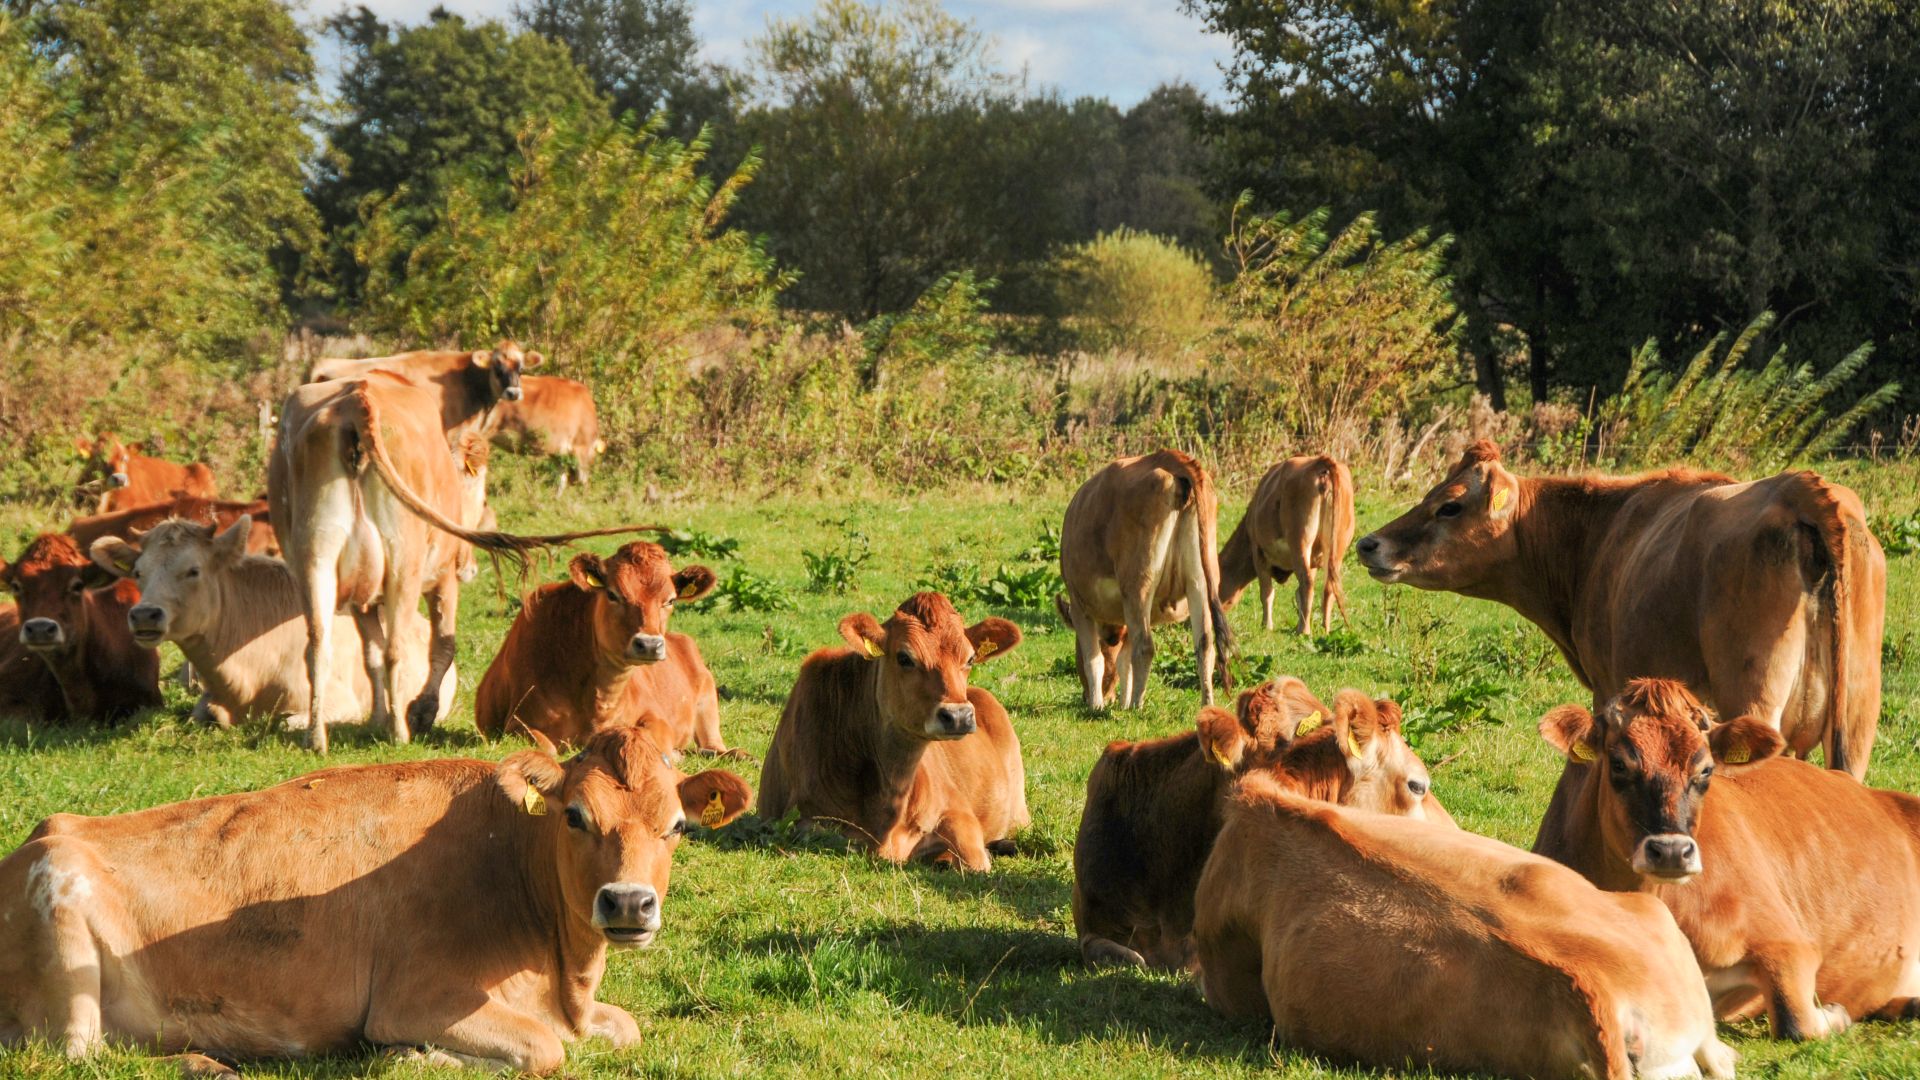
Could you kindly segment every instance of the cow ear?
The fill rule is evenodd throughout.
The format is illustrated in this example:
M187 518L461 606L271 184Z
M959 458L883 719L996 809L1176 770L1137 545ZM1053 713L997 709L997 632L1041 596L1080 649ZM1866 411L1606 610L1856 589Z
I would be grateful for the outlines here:
M589 553L579 553L569 563L569 575L573 583L582 590L588 592L605 589L607 584L603 563L599 556Z
M704 566L696 565L683 568L673 575L672 580L675 590L675 599L680 602L695 602L705 597L714 589L717 579L715 572Z
M241 514L228 527L213 538L213 550L216 558L226 561L235 561L245 555L253 523L251 515Z
M708 770L683 779L678 785L678 792L687 818L711 829L721 827L735 820L746 810L752 799L752 792L747 783L733 773L722 770Z
M1599 759L1599 749L1597 743L1599 735L1592 714L1580 705L1568 704L1551 709L1539 722L1538 729L1545 741L1565 755L1573 764L1588 765Z
M110 569L89 561L79 570L79 583L82 588L90 591L103 589L118 585L123 580L122 576Z
M1224 709L1214 706L1204 706L1195 719L1203 759L1229 772L1238 771L1245 757L1250 740L1238 717Z
M1005 619L990 616L978 622L965 631L966 636L975 649L974 661L978 662L1009 652L1021 642L1022 634L1017 625Z
M885 633L878 621L869 613L860 612L847 615L841 620L838 627L841 636L856 653L866 659L876 659L884 654L885 642Z
M94 444L84 437L76 437L75 444L77 451L84 456L91 456L94 449Z
M530 815L541 816L547 813L546 798L556 798L561 794L565 777L564 769L550 749L550 742L548 748L523 750L510 755L503 760L496 771L496 781L502 793L513 806Z
M90 546L88 552L90 558L98 566L118 577L131 577L140 552L136 546L118 537L109 536L96 539Z
M525 351L521 366L523 370L541 366L544 362L544 358L542 354L537 351Z
M1332 721L1335 732L1336 745L1351 769L1361 767L1382 734L1384 728L1373 700L1357 690L1343 690L1337 696L1334 704Z
M1778 755L1786 746L1779 732L1757 717L1746 715L1712 726L1706 737L1713 759L1722 766L1737 769L1759 764Z
M475 350L470 353L469 359L471 366L484 369L491 367L493 360L493 353L488 350Z

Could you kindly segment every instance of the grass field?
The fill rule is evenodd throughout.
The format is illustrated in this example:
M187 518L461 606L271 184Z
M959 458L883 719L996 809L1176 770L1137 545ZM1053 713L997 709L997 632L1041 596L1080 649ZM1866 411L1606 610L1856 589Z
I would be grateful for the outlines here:
M1088 771L1108 739L1169 734L1191 725L1199 694L1156 675L1141 713L1089 714L1072 671L1073 638L1050 609L960 603L965 618L999 613L1021 624L1027 640L975 674L1008 708L1023 741L1034 826L1019 839L1023 851L982 876L887 865L820 841L799 840L751 818L682 846L658 946L614 956L600 997L634 1012L645 1038L626 1052L596 1042L573 1048L566 1070L572 1076L1374 1076L1274 1046L1261 1026L1218 1019L1186 980L1127 971L1090 973L1080 968L1070 918L1071 851ZM757 499L738 491L648 507L609 468L589 495L552 499L534 465L501 461L498 505L503 526L530 531L623 520L665 520L738 541L737 558L707 560L725 580L736 566L784 588L791 610L735 612L713 603L680 612L672 626L697 637L721 685L724 734L756 759L734 767L752 784L801 657L836 640L835 622L850 610L884 615L940 565L969 560L1005 581L1038 564L1021 558L1060 517L1069 492L985 488L897 497L872 493ZM1463 827L1528 845L1560 766L1532 727L1546 707L1586 697L1544 637L1504 607L1376 584L1349 563L1352 630L1314 643L1260 631L1252 593L1231 614L1251 666L1299 675L1324 698L1345 685L1399 698L1434 774L1435 790ZM103 814L274 783L317 767L288 737L266 731L201 731L186 718L191 701L175 688L166 709L116 732L0 728L0 850L12 850L39 819L58 810ZM1885 708L1870 781L1920 791L1920 555L1891 559ZM452 723L410 747L393 747L354 729L337 729L333 764L443 755L502 756L508 748L481 743L471 724L471 695L511 615L491 568L462 595L459 702ZM1769 1042L1759 1022L1728 1030L1746 1076L1920 1076L1920 1026L1863 1025L1829 1042L1799 1046ZM128 1053L70 1066L42 1048L0 1054L0 1076L167 1076L169 1068ZM1911 513L1920 503L1920 472L1908 467L1828 469L1861 491L1874 513ZM847 530L863 532L872 552L845 595L808 592L804 552L839 553ZM409 1076L430 1070L390 1059L362 1056L250 1067L256 1076ZM1417 492L1373 488L1361 477L1361 530L1395 515ZM0 534L17 553L17 533L59 521L51 510L0 509ZM1221 534L1239 517L1250 484L1228 480ZM1158 653L1162 664L1187 648L1171 633Z

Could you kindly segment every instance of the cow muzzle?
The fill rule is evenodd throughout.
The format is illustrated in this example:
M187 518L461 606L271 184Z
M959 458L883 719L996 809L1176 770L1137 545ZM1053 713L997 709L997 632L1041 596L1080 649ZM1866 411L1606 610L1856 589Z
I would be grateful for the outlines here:
M127 473L121 472L114 472L108 478L109 486L113 488L123 488L128 486L130 482L130 478Z
M1634 872L1668 883L1678 884L1689 880L1701 872L1702 862L1698 845L1691 836L1679 833L1649 835L1642 839L1634 851L1631 862Z
M166 610L156 605L140 604L131 608L128 613L129 628L136 643L143 646L154 646L165 639L169 621Z
M35 618L26 621L20 626L19 639L22 645L30 650L43 651L61 648L67 643L63 625L55 620L47 618Z
M954 739L963 737L975 731L977 726L975 710L971 703L943 703L936 708L928 727L928 734L937 739Z
M666 658L667 650L667 642L663 635L657 635L641 633L633 636L629 643L627 651L628 658L636 663L647 664L660 662Z
M1398 580L1405 570L1404 564L1395 565L1387 544L1376 534L1369 534L1357 542L1356 550L1369 575L1385 583L1392 583Z
M597 893L594 905L593 924L615 946L642 947L651 943L661 925L660 897L652 885L615 883L602 886Z
M503 389L502 394L503 399L510 402L517 402L522 399L523 393L521 386L517 385L512 385Z

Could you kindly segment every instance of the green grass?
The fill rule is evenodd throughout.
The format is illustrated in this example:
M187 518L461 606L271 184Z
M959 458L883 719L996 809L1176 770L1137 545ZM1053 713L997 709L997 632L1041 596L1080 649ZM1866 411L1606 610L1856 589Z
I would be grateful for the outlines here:
M1003 615L1021 623L1026 642L976 672L1009 709L1023 740L1034 823L1019 857L1001 859L987 876L894 866L743 822L734 836L682 845L659 945L613 957L601 997L633 1011L645 1035L638 1048L616 1052L600 1041L573 1048L566 1071L573 1076L1283 1076L1371 1076L1274 1046L1261 1026L1218 1019L1183 978L1081 970L1070 928L1071 851L1088 771L1108 739L1172 734L1191 724L1199 695L1156 676L1142 713L1087 714L1071 669L1072 637L1050 609L992 608L963 603L963 616ZM623 520L665 520L738 542L737 558L710 563L724 579L735 565L772 583L794 606L744 611L713 603L676 614L673 627L697 637L721 684L724 734L757 757L764 752L800 658L836 641L835 622L850 610L885 614L940 563L1023 569L1046 524L1057 524L1070 491L987 488L910 495L726 496L647 506L608 468L588 495L554 499L533 467L508 459L498 468L501 522L530 532ZM1323 697L1346 685L1399 697L1419 723L1438 792L1463 827L1528 845L1559 766L1532 726L1548 706L1585 696L1541 634L1507 610L1482 601L1382 587L1349 569L1353 628L1313 645L1258 629L1257 599L1250 594L1231 614L1250 667L1301 676ZM199 730L187 718L189 699L172 689L168 707L127 730L96 733L0 726L0 843L10 850L40 818L59 810L101 814L282 781L318 764L282 735ZM463 593L459 703L452 723L416 745L395 748L353 729L338 729L333 764L455 754L499 757L505 748L481 743L470 724L471 695L510 615L491 568ZM1871 781L1920 791L1920 668L1915 664L1920 555L1891 559L1886 707ZM1758 1023L1730 1029L1745 1076L1914 1075L1920 1071L1920 1029L1867 1024L1831 1041L1805 1046L1771 1043ZM129 1053L70 1067L42 1048L0 1055L0 1075L161 1076L168 1068ZM846 595L808 591L802 551L836 552L844 528L864 532L872 551ZM1879 515L1904 516L1920 505L1915 469L1838 470ZM420 1066L364 1056L250 1067L259 1076L408 1076L427 1072ZM1382 523L1416 493L1372 488L1362 478L1361 527ZM11 506L0 512L0 538L52 522L54 511ZM1246 484L1229 477L1223 525L1238 520ZM1160 658L1186 651L1170 633ZM752 783L758 761L737 768Z

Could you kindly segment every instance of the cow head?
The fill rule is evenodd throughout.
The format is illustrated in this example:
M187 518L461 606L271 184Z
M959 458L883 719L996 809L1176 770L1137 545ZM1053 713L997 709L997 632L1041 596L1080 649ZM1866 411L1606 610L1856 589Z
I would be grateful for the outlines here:
M1212 705L1201 708L1196 723L1203 757L1236 775L1271 764L1291 743L1303 723L1310 729L1326 720L1330 710L1314 696L1300 679L1285 675L1240 694L1233 712Z
M209 632L223 613L215 585L246 553L253 525L252 518L243 514L217 535L213 525L175 519L163 522L142 536L139 547L117 537L103 537L93 542L88 553L97 566L116 576L138 582L141 601L128 610L128 624L136 644L151 648L163 641L190 640Z
M650 716L637 726L612 728L594 734L579 753L562 763L545 737L534 734L536 748L509 755L497 769L496 782L512 813L533 816L550 837L562 916L577 925L588 926L614 947L648 946L659 930L674 850L694 822L715 829L736 819L753 797L747 784L729 771L711 770L688 777L668 764L662 748L671 739L662 720Z
M76 449L88 459L88 473L97 472L104 476L110 488L125 488L130 482L130 471L134 450L124 444L111 432L100 432L91 443L84 438L76 440Z
M1296 679L1283 677L1240 695L1237 716L1213 707L1202 708L1199 724L1203 753L1238 777L1258 772L1273 775L1298 794L1381 813L1452 821L1431 793L1431 778L1422 760L1403 740L1399 705L1388 699L1372 699L1356 690L1342 690L1329 710Z
M656 663L667 658L666 624L676 602L700 600L715 587L715 573L703 566L689 566L674 572L662 547L635 540L619 549L614 555L604 558L588 553L577 554L568 567L574 586L594 596L593 625L596 644L602 655L619 666Z
M481 398L490 406L499 401L517 402L523 395L521 379L524 370L536 367L545 362L540 352L523 350L516 341L503 340L490 350L475 350L469 356L469 370L484 387Z
M1711 781L1717 769L1741 770L1776 756L1785 747L1781 735L1763 721L1748 715L1722 723L1679 682L1661 679L1634 679L1595 716L1575 704L1552 709L1539 723L1540 734L1576 767L1587 772L1586 784L1596 786L1600 811L1599 832L1611 857L1627 863L1637 875L1664 883L1684 883L1703 871L1702 853L1693 837Z
M21 623L20 642L29 650L49 658L69 655L83 646L88 622L89 591L117 584L117 578L83 556L70 536L48 533L37 537L14 563L0 562L0 585L15 598Z
M1472 445L1440 484L1431 489L1421 502L1385 526L1361 538L1355 548L1371 576L1385 583L1405 583L1424 589L1466 591L1487 577L1491 568L1511 559L1516 551L1511 522L1521 493L1517 479L1501 466L1498 446L1484 439Z
M975 663L1006 653L1018 645L1022 634L1015 624L993 616L966 627L950 602L943 594L922 591L902 603L884 624L865 612L847 615L839 624L840 633L855 652L873 666L881 717L897 731L913 739L940 740L962 738L976 730L975 711L968 694L968 674Z

